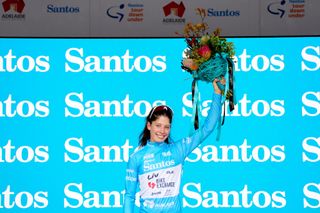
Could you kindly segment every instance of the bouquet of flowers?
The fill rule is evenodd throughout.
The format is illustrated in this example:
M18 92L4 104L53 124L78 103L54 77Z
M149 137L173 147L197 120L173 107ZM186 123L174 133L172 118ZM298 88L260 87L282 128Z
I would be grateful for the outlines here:
M199 80L207 82L211 82L216 78L226 77L226 85L218 84L218 85L223 92L223 104L227 99L229 102L229 107L231 112L234 108L235 101L233 88L234 80L233 72L234 66L232 58L235 54L233 43L228 41L220 36L221 30L218 28L211 33L208 33L208 24L204 22L207 15L205 9L197 8L196 12L201 18L201 22L195 24L187 23L182 34L187 44L187 48L185 51L185 56L182 60L181 65L182 68L192 75L193 79L192 88L192 96L194 107L194 128L198 130L198 96L197 81ZM222 126L224 122L224 118L223 116Z

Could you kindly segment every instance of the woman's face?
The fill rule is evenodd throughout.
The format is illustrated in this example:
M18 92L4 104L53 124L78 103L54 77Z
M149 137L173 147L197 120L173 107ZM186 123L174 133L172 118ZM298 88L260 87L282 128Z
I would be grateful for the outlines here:
M150 132L150 141L155 142L161 142L165 141L168 137L170 133L171 126L169 118L165 116L159 116L156 120L150 123L150 122L147 123L147 127Z

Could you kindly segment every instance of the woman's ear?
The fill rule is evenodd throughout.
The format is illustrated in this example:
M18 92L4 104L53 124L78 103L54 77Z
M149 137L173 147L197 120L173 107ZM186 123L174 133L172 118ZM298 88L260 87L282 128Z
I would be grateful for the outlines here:
M151 124L148 120L147 124L147 128L150 132L151 128Z

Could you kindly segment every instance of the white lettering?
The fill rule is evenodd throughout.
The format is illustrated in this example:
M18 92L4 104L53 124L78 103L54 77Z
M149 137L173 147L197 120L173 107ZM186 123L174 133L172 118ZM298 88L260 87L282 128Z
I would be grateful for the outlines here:
M11 186L9 185L8 184L5 191L1 192L0 197L0 209L4 208L7 209L11 209L16 207L19 208L23 209L32 208L46 208L48 205L48 192L40 191L39 191L34 194L31 193L26 191L22 191L17 193L11 190Z
M88 72L131 72L135 70L139 72L147 72L151 70L153 72L164 72L166 69L166 56L156 56L152 58L145 56L139 56L135 58L130 55L130 51L128 50L121 56L104 56L100 57L96 56L85 56L83 48L69 48L65 54L66 61L65 66L65 72L82 72L80 71Z
M234 64L235 68L235 71L249 72L252 69L258 72L263 72L268 70L277 72L282 71L283 71L285 67L284 60L284 55L272 55L269 59L267 56L263 55L258 55L252 56L248 54L247 53L247 49L243 49L243 52L237 57L238 56L233 57L235 58L234 60L238 62Z
M303 60L301 63L301 70L304 71L319 71L320 69L320 46L308 46L304 48L303 48L301 52L301 55ZM311 54L308 53L309 49L310 50L314 52ZM306 63L307 62L309 63Z
M157 169L160 169L172 166L176 163L175 162L174 160L169 160L171 161L163 161L156 163L151 163L148 161L144 162L144 163L143 167L145 172Z
M125 142L121 147L113 145L114 146L100 146L100 147L92 145L84 146L82 138L70 138L65 141L65 148L66 152L64 154L64 161L67 162L78 163L82 161L87 163L114 162L128 162L130 150L133 149L133 146L130 146L128 138Z
M11 144L11 140L8 140L7 144L2 147L0 147L0 163L13 163L17 161L23 163L35 162L36 163L43 163L48 161L49 159L48 146L38 146L34 149L28 146L21 146L16 148L16 147Z
M303 189L303 194L304 192L305 198L303 199L304 207L305 208L320 208L320 183L309 183L305 185Z
M85 191L84 192L82 183L70 183L65 186L64 191L66 198L64 198L64 208L78 208L82 207L87 208L120 208L122 207L121 203L124 201L121 201L125 192L124 190L120 192L114 191L108 192L110 191L104 191L100 192L94 191Z
M29 72L33 71L40 72L45 72L49 71L50 67L49 60L49 56L39 56L35 59L32 57L27 55L23 55L19 57L13 55L12 49L10 49L7 54L8 55L2 56L0 56L0 72L16 72L14 71Z
M263 208L271 207L274 208L282 208L286 206L285 191L275 191L271 193L264 191L251 192L246 184L241 191L213 191L209 190L205 191L202 191L200 183L186 183L183 188L183 192L184 196L182 201L183 203L183 207L196 208L201 206L205 208L241 208L239 207L248 208L252 207Z
M309 116L311 117L320 115L320 92L307 92L303 94L302 99L302 103L305 105L303 106L302 107L302 116ZM313 99L317 98L315 99L317 100L311 100L312 96L313 97Z
M278 163L285 161L285 147L282 145L276 145L270 148L264 145L258 145L254 147L248 144L247 139L244 139L243 143L238 146L233 145L227 146L218 146L210 145L200 146L194 149L190 155L185 160L191 162L196 162L201 161L206 163L215 162L240 162L247 163L252 161L261 162L266 162L268 161Z
M12 117L19 116L25 118L33 116L38 117L47 117L49 114L49 102L47 101L39 101L35 103L35 104L30 101L26 100L23 100L18 102L13 99L11 94L10 93L8 97L5 101L0 101L0 117Z
M315 163L320 161L320 137L318 138L312 137L308 137L303 140L302 146L304 151L303 150L302 157L302 161L305 162L310 162Z
M246 117L252 116L263 117L269 116L274 117L282 117L285 113L284 100L274 100L270 103L264 100L260 100L252 101L247 98L247 94L244 94L242 98L240 99L232 112L229 112L227 109L225 115L235 117L239 116ZM182 116L187 116L191 117L193 108L192 104L191 91L182 97L182 101L184 105L182 109ZM201 116L207 116L208 111L210 107L211 100L207 100L200 103L202 111L200 113ZM227 107L227 103L226 105L225 107Z
M148 114L152 107L156 105L165 104L165 101L157 100L152 103L142 100L135 102L131 100L129 94L126 95L124 99L120 101L116 100L108 101L103 101L89 100L85 101L83 93L77 93L73 92L68 94L65 98L65 102L67 106L65 109L65 117L80 117L82 116L90 118L91 117L131 117L135 115L140 117L144 117Z

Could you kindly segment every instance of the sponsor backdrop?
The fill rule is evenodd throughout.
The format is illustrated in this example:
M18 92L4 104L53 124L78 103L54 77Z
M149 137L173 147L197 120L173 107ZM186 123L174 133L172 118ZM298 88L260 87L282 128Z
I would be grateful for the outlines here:
M181 39L23 39L1 38L0 44L0 212L122 212L126 162L138 143L138 136L143 127L145 117L152 106L164 103L170 105L175 112L172 133L173 138L178 139L187 135L191 126L191 77L180 69L180 60L186 43ZM283 38L231 38L236 47L235 67L237 106L233 113L227 112L220 140L216 142L216 131L188 157L184 166L184 172L181 192L184 212L254 212L261 210L268 212L318 212L320 208L320 92L319 88L320 66L320 37ZM211 84L201 83L201 123L206 116L212 92Z
M82 0L10 0L1 0L0 13L0 36L30 37L176 37L175 32L181 32L184 25L189 22L200 22L200 17L196 15L195 9L200 7L205 9L208 14L206 21L211 28L219 27L223 28L222 35L227 36L261 36L320 35L320 30L318 26L320 1L316 0L227 0L218 0L176 1L164 0L160 1L126 0L121 1L115 0L96 0L92 1Z

